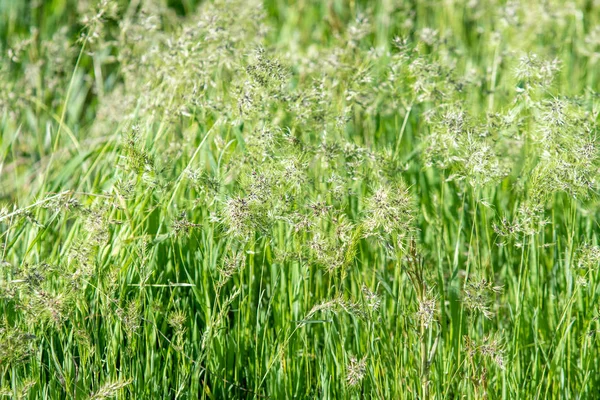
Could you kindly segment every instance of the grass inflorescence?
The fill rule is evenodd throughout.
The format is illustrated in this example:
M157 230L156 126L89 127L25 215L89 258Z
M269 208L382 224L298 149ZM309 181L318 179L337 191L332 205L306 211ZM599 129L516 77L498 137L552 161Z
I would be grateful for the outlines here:
M600 337L599 118L600 2L578 0L328 1L244 0L90 0L20 1L0 0L0 239L0 397L20 399L207 398L549 399L554 398L593 399L600 393Z

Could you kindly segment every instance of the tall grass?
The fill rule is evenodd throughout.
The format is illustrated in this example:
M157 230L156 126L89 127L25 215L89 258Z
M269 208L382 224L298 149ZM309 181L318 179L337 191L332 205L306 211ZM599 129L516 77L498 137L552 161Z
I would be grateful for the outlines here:
M194 0L0 1L0 395L14 399L207 398L545 399L550 398L594 399L600 397L600 275L598 177L600 162L598 150L600 3L592 1L532 0L376 1Z

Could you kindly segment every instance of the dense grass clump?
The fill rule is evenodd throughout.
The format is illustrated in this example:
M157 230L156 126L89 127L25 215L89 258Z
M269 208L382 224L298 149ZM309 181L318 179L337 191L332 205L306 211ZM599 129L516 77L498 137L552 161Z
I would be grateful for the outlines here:
M74 0L28 1L0 0L0 397L20 399L376 398L381 399L592 399L600 397L600 208L598 199L600 84L600 2L584 0L321 1L253 0Z

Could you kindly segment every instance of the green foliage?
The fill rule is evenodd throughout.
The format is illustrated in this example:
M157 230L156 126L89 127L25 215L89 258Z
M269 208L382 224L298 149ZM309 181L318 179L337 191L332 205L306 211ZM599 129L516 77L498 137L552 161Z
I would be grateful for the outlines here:
M187 398L325 398L434 399L597 398L600 388L600 243L598 185L600 158L598 137L600 33L600 4L592 1L502 1L498 0L414 1L158 0L20 1L0 0L0 167L0 397L24 399Z

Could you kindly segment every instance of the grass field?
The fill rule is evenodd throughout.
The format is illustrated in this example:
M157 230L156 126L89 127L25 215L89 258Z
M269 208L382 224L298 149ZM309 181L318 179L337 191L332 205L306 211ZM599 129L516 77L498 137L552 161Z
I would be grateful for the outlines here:
M289 399L600 399L600 230L599 221L600 2L596 0L316 0L87 0L0 0L0 397L19 399Z

